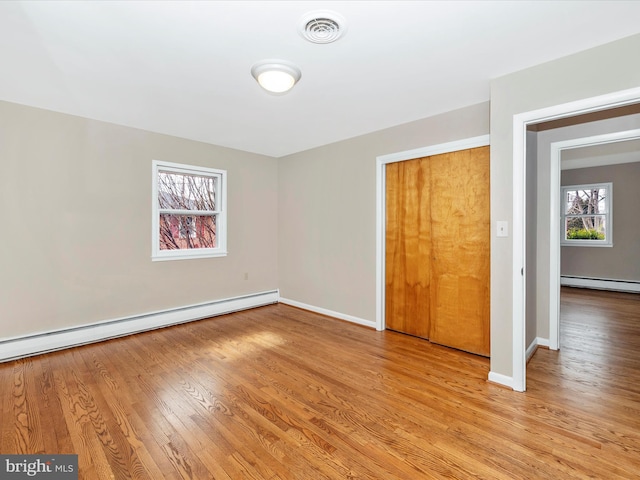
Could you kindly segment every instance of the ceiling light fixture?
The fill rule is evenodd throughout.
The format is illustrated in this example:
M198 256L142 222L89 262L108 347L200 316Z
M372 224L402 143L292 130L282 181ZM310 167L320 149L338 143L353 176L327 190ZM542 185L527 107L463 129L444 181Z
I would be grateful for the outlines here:
M269 60L264 60L253 65L251 69L251 73L261 87L267 91L274 94L283 94L290 90L301 78L301 71L297 66L290 62L279 60L271 59Z

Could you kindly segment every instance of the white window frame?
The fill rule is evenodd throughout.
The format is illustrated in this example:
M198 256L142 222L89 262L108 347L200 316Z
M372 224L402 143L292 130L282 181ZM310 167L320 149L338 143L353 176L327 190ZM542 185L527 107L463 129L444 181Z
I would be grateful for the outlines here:
M612 235L613 229L613 186L611 182L589 184L561 186L561 212L560 245L565 246L596 247L613 247L613 241ZM605 205L607 211L596 214L596 215L605 217L605 240L565 239L566 233L566 208L565 204L567 191L584 190L590 190L596 188L606 190Z
M153 159L152 166L152 261L177 260L226 256L227 252L227 171L218 169L168 162ZM158 199L158 175L160 171L217 178L216 210L206 213L216 217L216 240L217 246L213 248L202 248L167 250L160 250L159 222L161 214L169 213L199 216L202 212L190 210L180 210L160 209Z

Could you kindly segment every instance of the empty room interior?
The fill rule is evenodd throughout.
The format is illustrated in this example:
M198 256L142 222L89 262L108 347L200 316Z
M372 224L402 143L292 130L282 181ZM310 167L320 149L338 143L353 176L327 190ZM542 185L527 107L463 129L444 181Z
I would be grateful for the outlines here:
M640 477L640 41L640 1L6 1L0 3L0 219L0 478L37 478L55 470L59 479L470 479L628 479Z

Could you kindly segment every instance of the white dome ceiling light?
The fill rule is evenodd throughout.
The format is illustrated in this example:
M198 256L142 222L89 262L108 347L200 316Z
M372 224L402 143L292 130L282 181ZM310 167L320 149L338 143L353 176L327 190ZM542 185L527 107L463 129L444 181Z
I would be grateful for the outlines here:
M289 91L301 78L301 71L297 66L290 62L284 60L270 59L255 63L251 69L252 75L263 89L272 94L283 94Z
M337 13L330 11L321 10L308 13L301 18L298 30L302 37L313 43L323 44L335 42L346 33L346 23L343 17Z

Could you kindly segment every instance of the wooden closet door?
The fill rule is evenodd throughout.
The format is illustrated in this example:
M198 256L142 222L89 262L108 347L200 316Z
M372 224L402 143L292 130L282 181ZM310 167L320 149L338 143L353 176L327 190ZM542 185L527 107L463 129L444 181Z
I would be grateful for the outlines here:
M429 208L430 184L429 163L428 159L415 159L386 165L386 275L385 302L386 328L428 339L430 327L430 252L431 248Z
M429 337L432 342L487 356L490 352L490 213L489 146L430 157L431 167L431 194L430 198L431 228L431 316Z
M489 292L490 278L489 168L489 146L390 164L386 166L386 260L385 311L387 328L429 339L433 342L486 356L490 354Z

